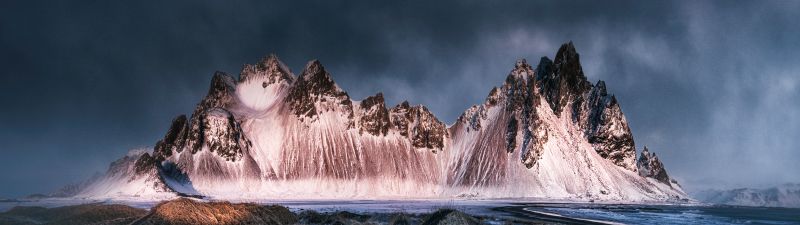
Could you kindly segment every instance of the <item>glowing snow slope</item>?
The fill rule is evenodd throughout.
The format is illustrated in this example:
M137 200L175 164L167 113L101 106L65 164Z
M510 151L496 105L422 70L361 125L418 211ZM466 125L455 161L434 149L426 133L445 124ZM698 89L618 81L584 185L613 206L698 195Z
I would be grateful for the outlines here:
M267 57L255 65L246 65L238 80L219 71L215 74L208 94L198 105L191 117L179 116L152 152L126 156L125 170L112 167L106 175L76 196L104 198L124 197L167 198L179 195L200 195L217 199L296 198L436 198L461 197L497 198L506 197L634 201L669 201L685 199L685 195L677 183L669 179L655 155L649 155L637 163L635 146L626 120L614 96L608 94L602 81L593 85L586 80L571 42L560 48L553 62L544 57L535 69L524 60L518 61L502 85L492 90L484 103L469 108L454 124L447 126L423 106L402 103L388 109L381 93L356 102L333 81L328 71L316 60L309 63L300 75L296 76L274 56Z

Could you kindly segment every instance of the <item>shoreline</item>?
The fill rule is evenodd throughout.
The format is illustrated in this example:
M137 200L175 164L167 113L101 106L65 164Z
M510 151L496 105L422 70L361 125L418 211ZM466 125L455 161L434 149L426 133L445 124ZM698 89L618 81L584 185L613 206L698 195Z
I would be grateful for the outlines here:
M101 210L105 208L116 209L104 211L111 214L132 217L123 212L136 212L136 220L146 221L145 215L159 211L159 206L170 205L172 217L178 214L194 214L193 218L200 218L217 213L221 210L239 210L233 212L220 214L223 218L227 215L259 215L263 217L248 217L239 219L259 221L277 212L284 218L296 218L299 222L290 224L331 224L324 222L338 221L342 224L362 224L369 220L371 224L392 224L391 221L400 220L408 222L403 224L422 224L424 219L443 210L440 214L453 215L466 221L479 221L475 224L547 224L551 223L568 224L635 224L661 218L676 223L695 223L703 221L717 221L721 223L737 223L749 221L775 221L785 223L800 223L800 219L793 215L800 214L800 209L786 208L719 206L704 204L652 204L558 201L526 201L518 199L490 200L460 199L418 200L269 200L238 202L234 201L201 200L189 198L178 198L167 201L137 201L129 200L63 199L34 199L0 203L0 224L37 224L35 223L14 223L2 219L17 218L25 218L33 213L55 213L60 216L70 209L90 208ZM46 220L50 216L42 216L38 218L30 218L25 220ZM79 220L87 215L76 215ZM761 215L766 209L771 213Z

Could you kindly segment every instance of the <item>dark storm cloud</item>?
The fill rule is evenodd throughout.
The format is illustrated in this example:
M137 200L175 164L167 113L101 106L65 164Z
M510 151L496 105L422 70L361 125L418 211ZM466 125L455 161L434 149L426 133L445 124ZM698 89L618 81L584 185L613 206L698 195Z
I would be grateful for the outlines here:
M658 153L672 174L690 188L799 182L798 171L800 123L798 97L798 53L800 37L796 20L800 7L796 2L614 2L576 2L562 3L515 1L393 2L389 4L375 1L336 3L327 1L298 3L193 1L113 2L100 1L70 2L7 2L0 3L0 101L4 102L0 115L0 170L0 195L15 196L35 192L45 192L105 169L108 163L132 148L150 146L164 133L174 115L189 113L206 91L212 73L217 69L237 75L242 63L253 63L268 53L277 53L297 74L309 59L318 58L332 73L335 80L357 100L382 91L391 105L404 100L428 106L441 119L451 124L469 105L481 103L492 86L500 85L518 57L535 64L542 55L552 57L560 44L572 40L577 47L586 73L592 82L603 78L620 100L639 146L646 145Z

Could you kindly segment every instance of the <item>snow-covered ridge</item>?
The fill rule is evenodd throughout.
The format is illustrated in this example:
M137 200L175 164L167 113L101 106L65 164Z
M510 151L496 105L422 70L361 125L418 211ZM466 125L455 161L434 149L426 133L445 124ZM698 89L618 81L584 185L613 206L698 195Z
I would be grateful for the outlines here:
M466 110L453 125L447 126L424 106L404 102L388 109L381 93L356 102L336 84L328 70L317 60L310 61L297 78L274 54L266 57L256 64L244 66L238 80L222 72L215 73L208 93L197 106L191 116L178 115L162 140L158 141L152 153L144 152L123 158L133 169L121 169L117 162L99 182L94 182L77 195L84 197L135 196L150 195L163 197L163 193L204 196L214 198L434 198L459 196L498 197L520 197L636 201L667 201L685 199L686 195L676 183L660 181L663 165L648 153L644 165L655 165L662 170L654 174L637 170L636 151L631 132L616 98L608 93L603 80L593 86L584 75L572 42L562 45L553 62L544 56L535 69L523 59L517 61L502 85L491 90L485 101Z
M741 188L726 190L706 190L695 193L693 196L700 201L708 203L728 205L750 206L763 207L779 207L800 208L800 184L794 184L790 183L773 187L760 189L748 188Z

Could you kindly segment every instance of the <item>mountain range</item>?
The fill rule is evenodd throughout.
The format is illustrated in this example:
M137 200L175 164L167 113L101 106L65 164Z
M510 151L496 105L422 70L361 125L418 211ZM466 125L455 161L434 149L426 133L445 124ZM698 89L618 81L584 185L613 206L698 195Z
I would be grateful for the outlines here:
M704 190L693 194L692 197L702 202L716 204L742 206L765 207L775 207L800 208L800 184L792 183L785 184L772 187L759 189L755 188L738 188L725 190L715 189Z
M223 72L214 72L208 92L190 115L177 115L165 135L150 149L135 150L110 165L106 173L59 191L58 196L79 198L126 199L167 199L179 196L194 196L214 199L423 198L467 197L472 198L536 198L631 201L666 201L685 200L687 196L676 181L670 178L658 157L645 147L638 158L633 135L617 98L608 92L604 81L588 82L573 43L562 44L553 59L543 56L535 67L523 59L516 61L502 84L490 90L484 102L469 107L453 124L445 124L426 107L405 101L393 106L386 105L382 92L357 101L335 83L330 72L318 60L311 60L297 76L273 54L252 65L245 65L237 78Z

